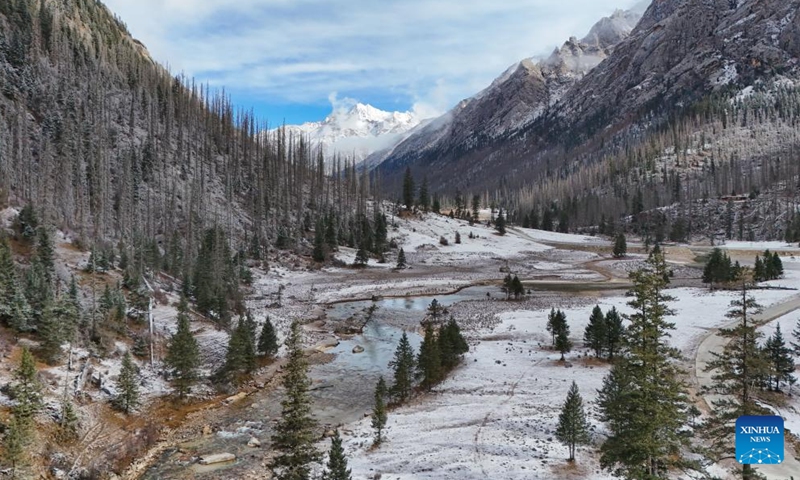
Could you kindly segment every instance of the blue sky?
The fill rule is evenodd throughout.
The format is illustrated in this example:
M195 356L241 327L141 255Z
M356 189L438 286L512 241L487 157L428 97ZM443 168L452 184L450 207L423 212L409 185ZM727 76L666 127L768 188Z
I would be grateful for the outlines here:
M570 36L584 36L594 22L618 9L631 7L637 0L383 0L327 0L104 0L111 10L121 17L136 38L144 42L155 59L168 66L175 73L182 72L216 88L225 88L238 107L254 109L258 116L275 124L321 120L338 101L353 99L386 110L415 110L424 118L445 112L459 101L479 91L512 64L526 57L546 55Z

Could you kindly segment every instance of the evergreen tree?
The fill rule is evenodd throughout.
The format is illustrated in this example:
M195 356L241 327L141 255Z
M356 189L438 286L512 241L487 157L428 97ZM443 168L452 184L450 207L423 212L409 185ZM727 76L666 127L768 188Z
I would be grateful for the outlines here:
M197 370L199 362L199 347L197 341L191 331L189 317L186 312L180 311L177 317L177 330L172 336L169 342L167 354L164 360L166 365L170 368L174 381L175 386L179 394L180 398L184 398L190 391L198 376Z
M625 236L622 232L618 232L615 238L615 242L613 248L612 253L615 258L621 258L625 256L627 252L627 244Z
M36 236L39 225L38 215L31 204L26 204L22 209L17 217L16 224L17 229L21 236L27 241L31 241Z
M794 351L796 355L800 356L800 319L799 319L792 333L793 337L798 341L796 342L789 342Z
M12 409L13 414L15 418L24 429L32 426L34 417L41 409L43 405L42 400L42 383L39 381L34 359L27 347L23 347L19 367L13 372L14 383L11 389L15 403Z
M123 358L120 372L116 386L118 393L114 401L116 407L125 413L128 414L139 405L139 377L138 370L129 352L126 352Z
M439 317L444 313L444 309L438 301L437 299L433 299L429 306L427 308L427 312L431 319L431 322L438 323Z
M41 343L40 352L43 359L48 363L53 364L61 354L61 347L64 342L72 339L77 325L77 312L75 312L70 302L63 298L56 301L48 301L45 307L40 320L38 332L41 339Z
M359 267L365 267L368 263L369 256L368 256L367 252L363 246L359 246L355 258L354 262L354 266Z
M47 284L52 287L55 279L55 259L54 246L48 228L44 227L40 227L37 231L37 242L33 262L42 267L42 273Z
M233 331L229 339L225 362L221 371L222 374L235 383L237 383L255 370L256 365L254 336L246 320L241 318Z
M327 218L326 225L325 238L325 242L327 247L329 251L336 251L338 247L338 240L336 224L336 219L331 211L331 214Z
M793 384L795 379L793 374L795 370L795 365L794 360L791 354L791 349L787 347L780 328L780 323L778 323L776 330L772 336L767 340L765 348L765 353L770 363L770 376L774 382L774 390L780 390L780 383Z
M551 209L545 207L542 220L541 229L545 231L553 231L553 213Z
M403 332L393 359L389 365L393 370L394 381L391 390L392 396L400 403L404 403L410 396L412 391L414 375L416 365L413 348L411 346L406 333Z
M480 207L480 195L473 195L472 202L472 214L471 218L472 222L476 223L479 221Z
M6 463L11 466L12 472L12 478L14 478L18 468L26 463L27 459L26 451L31 438L30 427L23 425L16 416L12 416L10 421L6 428L3 444L4 448L3 456Z
M60 417L58 422L59 438L61 442L68 443L78 439L78 431L79 419L74 406L69 397L65 395L61 403Z
M760 282L766 280L766 275L764 263L761 258L758 254L755 259L754 273L753 277L756 282Z
M406 209L411 210L414 208L414 194L415 190L414 179L411 172L410 167L407 167L404 177L403 188L403 198Z
M569 337L570 330L568 325L566 321L566 317L564 317L564 323L559 325L555 340L555 345L556 349L561 355L561 360L564 361L565 359L565 354L570 352L572 348L572 343Z
M728 283L736 280L736 277L739 273L732 263L730 258L726 253L716 247L712 252L704 269L703 276L703 283L710 283L711 289L717 283Z
M608 353L609 359L613 359L615 354L619 351L620 346L623 340L624 330L621 317L614 306L612 309L606 313L605 317L606 325L606 338L605 347Z
M495 228L501 236L506 234L506 220L502 209L500 209L497 217L495 221Z
M16 275L16 269L9 244L4 236L0 234L0 320L8 323L11 317L11 304L16 290L18 289Z
M375 433L374 445L380 445L383 439L383 429L385 428L387 421L387 411L385 401L387 393L387 387L382 375L377 384L374 396L375 396L375 404L373 408L371 425Z
M309 393L311 382L308 376L308 363L302 348L301 329L299 322L293 322L286 343L288 361L285 367L282 382L286 396L282 403L282 413L272 438L273 449L279 451L271 466L274 476L278 480L309 480L311 476L310 464L319 460L319 455L314 446L316 421L312 418L311 401Z
M334 435L332 438L331 447L328 458L327 466L327 470L323 475L323 480L352 480L351 474L351 470L349 469L342 445L342 440L338 430L335 430Z
M555 435L558 440L569 447L569 461L575 461L575 451L577 445L583 445L589 443L589 426L583 406L583 401L578 389L577 383L573 382L561 411Z
M517 300L523 295L525 290L524 286L516 274L511 281L510 290L511 292Z
M440 329L438 336L439 348L442 366L445 371L450 370L458 365L463 354L469 351L469 347L461 332L460 328L455 319L451 317L449 321Z
M423 177L423 182L420 188L419 193L419 197L418 204L423 211L428 212L430 205L430 200L428 188L428 182L427 177Z
M565 316L561 310L557 310L553 308L548 316L548 321L546 326L546 330L551 334L552 340L552 345L555 346L556 344L556 337L563 326L566 320Z
M764 410L760 407L756 398L757 385L768 375L769 363L759 347L759 340L762 336L751 317L761 312L761 307L748 292L747 281L744 277L741 281L741 297L731 302L731 308L726 317L739 321L734 327L721 329L717 334L727 340L721 352L711 352L714 359L707 364L705 371L712 372L712 380L711 391L720 396L712 404L711 415L700 430L709 442L709 450L716 459L734 455L736 446L730 440L734 436L735 420L741 416L764 415ZM753 469L748 465L743 465L743 479L755 478Z
M397 261L397 269L403 269L407 268L407 263L406 256L402 247L399 251Z
M421 380L420 385L424 390L429 391L442 379L442 365L440 352L436 334L432 323L426 323L425 332L418 356L417 361L417 377Z
M434 195L434 197L432 207L432 211L438 215L441 211L441 206L440 201L438 195Z
M13 295L11 299L11 303L8 307L8 324L14 331L18 333L31 331L33 329L32 325L34 312L27 299L22 289L18 284L13 287Z
M609 429L609 434L601 449L601 466L627 478L646 479L665 478L667 471L674 467L691 467L690 462L680 453L689 440L681 431L688 420L688 403L685 387L680 378L681 372L678 366L679 352L668 344L669 331L674 329L674 324L667 322L666 317L673 314L666 304L673 299L663 292L668 283L667 267L661 251L653 251L648 259L644 268L631 274L634 286L631 292L634 298L628 303L636 312L629 317L630 323L625 336L625 354L617 357L600 393L599 402L603 418Z
M595 356L599 358L602 354L608 343L607 326L605 317L599 305L595 305L584 333L584 343L595 352Z
M278 352L278 347L277 334L269 316L267 316L263 325L258 344L258 352L272 359Z

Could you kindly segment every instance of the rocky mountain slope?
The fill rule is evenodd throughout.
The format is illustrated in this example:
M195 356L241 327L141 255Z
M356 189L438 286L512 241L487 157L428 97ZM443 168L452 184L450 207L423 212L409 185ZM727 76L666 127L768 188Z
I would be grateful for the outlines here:
M420 124L421 120L412 112L387 112L368 105L358 103L350 107L335 107L332 113L321 122L310 122L299 125L285 126L287 133L302 136L310 142L312 147L321 146L326 158L330 159L336 153L354 158L360 162L373 152L391 147L406 137L411 130Z
M571 38L560 48L555 50L550 56L542 60L526 59L512 66L485 89L474 96L461 102L448 113L415 132L391 150L380 152L370 159L371 164L386 159L389 170L394 163L424 164L429 159L445 156L457 156L482 147L495 139L517 130L543 115L549 107L559 101L566 91L612 52L615 45L630 34L643 12L642 7L627 11L620 10L598 22L583 39Z
M695 199L716 190L727 194L749 188L765 189L781 177L769 174L786 166L786 162L756 175L763 161L796 151L797 137L774 133L790 127L794 112L800 50L800 2L767 0L653 0L636 27L610 48L605 35L591 34L588 38L602 42L593 48L583 42L568 42L556 57L555 75L537 77L548 70L548 62L541 62L537 69L522 67L497 89L469 121L464 113L474 101L458 106L450 121L432 122L442 128L425 138L415 134L397 147L379 167L384 179L397 185L407 165L417 176L425 174L438 191L498 192L511 205L567 199L593 201L613 194L617 207L609 214L630 213L630 199L645 181L656 182L645 206L660 206L688 192L687 174L692 177ZM569 60L585 57L587 51L606 56L586 73L569 69ZM731 164L724 184L701 185L712 174L719 175L713 164L722 160L748 163ZM523 119L506 123L511 129L497 128L496 113L502 118ZM651 169L666 156L675 156L661 171ZM697 168L686 170L685 154ZM733 118L744 131L730 129ZM501 114L519 108L510 118ZM526 104L515 96L525 93ZM779 118L781 125L764 119ZM671 187L678 195L669 194Z

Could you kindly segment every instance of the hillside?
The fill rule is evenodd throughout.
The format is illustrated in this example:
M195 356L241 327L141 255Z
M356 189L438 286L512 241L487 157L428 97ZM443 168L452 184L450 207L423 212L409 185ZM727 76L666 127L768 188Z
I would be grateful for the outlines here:
M630 35L618 42L604 60L570 85L560 96L540 110L525 108L530 120L495 136L488 130L468 130L463 140L450 142L451 135L410 148L420 137L413 136L396 148L379 167L383 179L396 187L407 166L418 177L426 175L439 192L452 195L456 190L484 194L509 207L519 219L535 210L540 215L555 202L555 210L568 210L572 227L599 225L603 213L614 222L625 222L642 211L672 205L689 219L697 200L762 192L771 194L769 203L751 204L747 212L734 212L757 237L781 237L793 216L789 207L796 197L783 180L795 178L797 138L793 133L797 115L799 3L770 1L708 2L661 0L652 3ZM751 223L754 208L773 212L765 223L778 227L770 229ZM499 98L507 98L521 90L514 85L502 90Z

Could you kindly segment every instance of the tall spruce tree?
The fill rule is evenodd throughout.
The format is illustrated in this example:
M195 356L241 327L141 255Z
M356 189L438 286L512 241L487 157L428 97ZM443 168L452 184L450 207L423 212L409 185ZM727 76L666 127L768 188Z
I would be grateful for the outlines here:
M441 380L443 371L439 346L433 324L429 322L426 324L424 337L421 345L417 360L417 376L420 380L420 385L424 390L429 391Z
M584 343L594 351L596 358L602 356L604 351L607 347L608 340L606 319L599 305L595 305L584 333Z
M403 249L404 248L400 248L397 259L397 264L396 268L399 269L404 269L408 267L405 253Z
M770 376L774 384L774 389L779 391L781 383L789 385L793 384L795 380L794 373L795 369L795 365L791 349L787 347L781 330L780 323L778 323L776 330L772 336L767 340L764 352L770 363Z
M120 373L116 385L117 391L117 395L114 401L115 406L124 413L128 414L139 405L139 375L138 370L129 352L126 352L123 358Z
M428 186L428 178L424 176L422 184L419 191L419 196L418 205L424 212L428 212L430 205L430 200Z
M352 480L351 471L348 467L347 461L342 444L342 440L337 428L332 438L330 451L328 457L328 461L326 465L327 469L323 474L323 480Z
M603 418L609 429L609 434L601 449L601 466L627 478L638 479L665 478L670 468L693 466L681 452L689 440L680 432L688 420L688 402L685 386L680 379L682 373L677 364L681 354L668 344L669 333L675 326L665 318L673 313L666 304L673 299L664 293L669 281L668 270L662 252L653 250L644 268L631 274L634 285L631 293L634 298L629 303L635 312L629 316L630 323L625 336L625 352L616 359L600 393L599 402Z
M24 425L16 416L12 416L8 425L6 426L3 441L3 459L11 468L12 478L16 478L17 470L27 462L27 448L31 440L31 432L30 427Z
M327 255L327 251L324 230L324 224L322 219L317 221L315 229L314 243L312 257L315 262L325 262Z
M745 275L741 280L741 296L732 302L727 317L739 321L734 327L721 329L717 334L727 340L721 352L711 352L713 358L707 365L705 370L712 373L711 391L720 396L712 402L711 416L704 423L700 430L709 443L708 451L713 458L722 458L735 455L735 444L730 440L734 437L735 420L741 416L761 415L765 413L757 400L758 385L767 377L769 370L769 361L763 354L759 346L759 339L763 337L750 317L761 312L761 307L748 292L748 279ZM742 465L742 479L747 480L756 479L754 471L750 465Z
M269 316L267 316L263 325L259 339L258 346L258 352L272 359L278 352L278 342L276 332Z
M606 337L605 346L609 359L613 359L615 354L619 351L623 338L625 330L622 322L622 318L614 306L612 309L606 313L605 317L606 325Z
M461 332L459 325L452 316L449 321L440 328L438 338L439 348L442 366L445 371L449 371L458 365L463 354L469 351L469 347Z
M11 391L13 395L14 403L12 410L14 416L22 428L28 428L32 426L34 417L41 409L43 405L42 400L42 391L43 387L38 377L34 359L27 347L23 347L21 354L19 367L13 373L14 384L12 384Z
M250 326L246 318L240 318L229 339L225 362L220 373L236 384L255 370L256 362L255 338Z
M177 317L177 329L170 339L167 354L164 361L169 368L174 379L173 383L178 392L180 398L185 398L198 378L197 370L199 362L199 348L198 343L191 331L188 313L180 311Z
M316 422L312 416L310 392L311 381L308 376L308 363L302 347L301 328L299 322L293 322L285 343L287 350L287 363L283 371L282 384L285 390L285 399L281 402L282 410L281 418L276 426L272 441L273 449L279 452L273 460L271 467L274 477L278 480L309 480L311 476L311 464L319 460L320 455L314 447Z
M409 166L407 168L404 175L403 190L403 199L406 209L411 210L414 208L414 194L415 190L414 179Z
M570 352L572 349L572 342L569 337L570 331L567 321L565 316L564 323L560 326L556 335L555 345L556 349L561 355L561 361L565 361L565 354Z
M406 332L403 332L392 360L389 365L393 370L393 383L391 389L391 393L397 402L404 403L410 396L412 391L416 366L415 358L413 349L408 339Z
M497 217L495 221L495 228L500 235L506 235L506 219L502 209L500 209Z
M374 445L380 445L383 439L383 431L387 422L387 410L385 400L387 393L387 387L383 377L381 376L376 386L374 397L375 402L373 408L371 425L375 433Z
M616 236L614 245L612 251L612 255L616 258L620 258L624 257L627 253L627 244L626 239L624 233L620 232Z
M583 406L583 401L578 389L577 384L573 381L564 404L560 413L555 435L559 441L568 446L569 450L569 461L575 461L575 456L576 446L589 443L589 426Z

